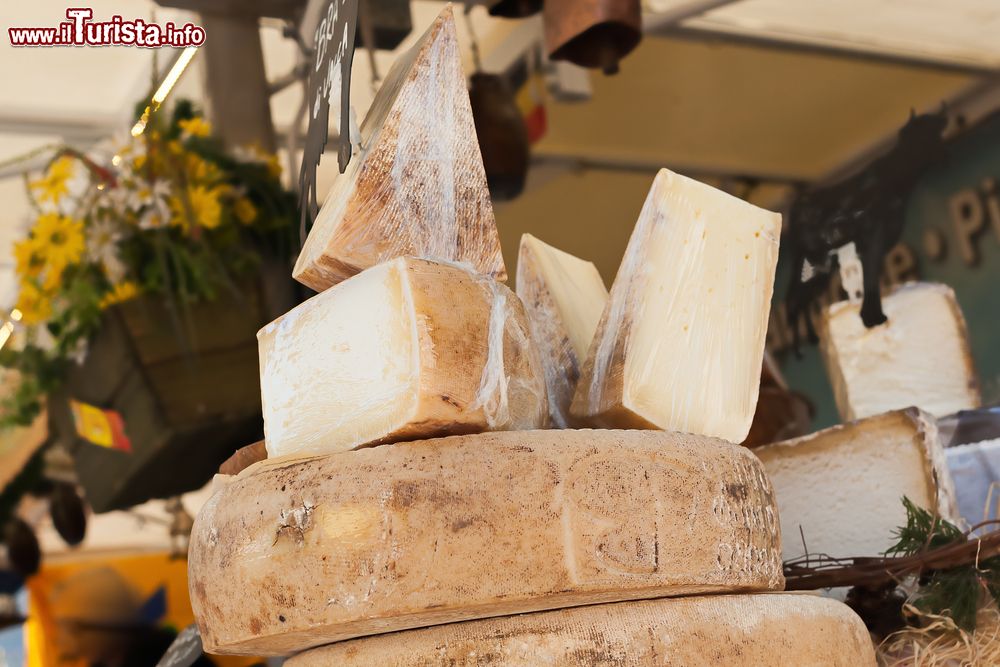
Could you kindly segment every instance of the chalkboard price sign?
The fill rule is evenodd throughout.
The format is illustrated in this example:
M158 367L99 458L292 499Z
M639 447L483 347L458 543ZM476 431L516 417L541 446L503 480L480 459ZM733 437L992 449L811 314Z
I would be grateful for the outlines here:
M180 632L166 652L157 664L157 667L190 667L203 653L203 646L201 637L196 624L192 624Z
M329 113L331 106L340 107L340 130L338 144L338 160L340 171L345 172L352 155L350 109L350 88L358 15L358 0L330 0L321 16L313 39L314 58L306 93L309 106L308 129L303 148L303 156L300 174L300 206L302 214L302 234L304 239L307 223L314 219L318 211L316 191L316 170L328 139Z

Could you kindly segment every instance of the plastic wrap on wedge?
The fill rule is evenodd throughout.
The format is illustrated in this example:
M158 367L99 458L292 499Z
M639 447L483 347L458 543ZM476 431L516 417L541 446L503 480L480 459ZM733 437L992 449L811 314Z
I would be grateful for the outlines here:
M361 127L361 153L352 159L345 173L337 176L308 236L293 272L296 279L319 292L369 267L402 255L466 263L479 272L503 281L506 277L492 206L462 66L451 7L445 9L412 50L397 60L378 92Z
M526 233L521 240L517 268L516 290L526 309L533 337L540 352L547 385L551 423L556 427L565 428L573 423L569 411L582 366L608 297L608 292L595 266L545 243Z
M547 399L540 358L532 342L523 307L515 294L507 287L461 266L402 257L370 269L308 300L258 332L266 450L271 457L293 454L322 454L369 445L444 435L542 427L547 424Z
M192 603L207 649L220 654L280 655L359 636L477 618L622 600L711 593L780 590L783 586L778 519L770 485L758 460L747 449L716 439L668 432L543 430L468 435L370 448L301 461L268 460L246 469L211 498L197 518L189 551L189 579Z
M574 667L601 665L627 665L631 667L703 667L708 665L734 667L875 667L874 647L860 618L849 607L833 600L794 594L762 594L681 598L609 604L505 618L496 618L391 634L345 642L305 652L287 662L287 667L424 667L431 665L527 666Z
M764 344L778 252L781 215L755 207L720 190L662 169L656 178L635 227L585 363L571 409L573 415L594 425L624 428L661 428L724 438L737 444L748 435L757 402Z

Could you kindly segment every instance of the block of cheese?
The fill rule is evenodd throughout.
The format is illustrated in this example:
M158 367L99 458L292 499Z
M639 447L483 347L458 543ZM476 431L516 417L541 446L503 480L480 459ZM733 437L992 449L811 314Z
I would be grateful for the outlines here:
M287 667L419 667L430 665L471 665L515 667L569 667L627 665L631 667L761 667L875 667L874 646L862 621L848 606L831 599L799 594L772 594L711 596L615 603L511 617L480 620L353 640L305 652L286 662Z
M547 424L547 401L541 361L530 336L524 310L517 296L502 284L460 266L410 258L399 258L372 268L312 298L258 332L265 438L268 455L321 454L363 446L418 438L492 430L538 428Z
M719 437L738 443L747 437L757 402L764 343L777 259L781 217L701 183L662 169L656 178L631 237L583 369L571 409L574 415L601 426L632 428L659 428Z
M933 417L911 408L829 428L810 435L757 448L753 450L763 463L776 491L783 539L784 560L792 560L808 553L844 557L877 557L895 543L894 530L906 524L906 512L901 500L904 495L918 505L951 520L956 518L954 491Z
M945 450L949 470L955 486L958 512L969 526L997 517L1000 512L1000 495L997 490L1000 486L1000 438L950 447Z
M521 239L517 268L516 290L526 309L531 331L541 355L546 380L552 425L564 429L571 423L569 409L580 374L580 369L607 301L608 293L601 276L594 265L547 244L527 233Z
M951 288L941 284L909 283L898 287L881 301L889 322L871 329L865 329L859 314L860 305L844 302L835 303L825 311L821 334L823 356L841 417L845 420L854 420L896 409L916 406L940 418L961 410L978 408L980 404L978 384L969 346L965 321Z
M378 92L361 127L361 153L353 157L346 171L335 179L303 247L293 272L296 279L319 292L370 266L403 255L467 263L482 273L504 281L506 274L460 55L451 7L445 9L411 51L397 60Z
M251 466L222 487L200 511L190 540L189 581L193 608L209 652L260 655L285 654L354 637L470 619L621 600L721 592L780 590L783 586L777 512L763 467L749 450L715 439L671 432L542 430L477 434L357 450L306 460L268 460Z

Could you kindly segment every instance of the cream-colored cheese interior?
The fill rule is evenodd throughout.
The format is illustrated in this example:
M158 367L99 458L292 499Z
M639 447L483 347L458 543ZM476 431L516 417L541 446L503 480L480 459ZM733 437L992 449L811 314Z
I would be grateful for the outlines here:
M893 531L906 522L906 513L901 500L904 495L921 507L935 510L937 502L929 464L918 434L910 421L880 419L842 428L831 429L818 435L755 450L763 462L776 491L785 560L801 557L807 552L837 557L879 556L894 543Z
M397 260L368 270L312 298L262 330L261 361L266 440L269 456L295 453L323 453L343 450L381 437L408 420L415 409L419 369L415 319L402 261Z
M725 438L740 443L748 432L756 404L764 342L777 257L780 217L704 184L670 172L661 172L643 214L657 216L647 242L638 250L646 256L637 265L636 288L631 294L635 316L629 339L625 370L625 405L660 427Z
M530 257L535 261L537 270L553 298L558 314L577 359L581 361L585 358L607 300L608 292L601 277L593 263L581 259L547 244L527 233L521 241L531 249Z
M829 307L828 331L834 357L826 362L837 365L843 382L840 408L845 418L857 419L895 409L916 406L938 417L978 407L978 397L960 313L951 290L944 285L913 283L899 288L882 300L888 323L869 329L865 328L859 316L859 306L842 302Z

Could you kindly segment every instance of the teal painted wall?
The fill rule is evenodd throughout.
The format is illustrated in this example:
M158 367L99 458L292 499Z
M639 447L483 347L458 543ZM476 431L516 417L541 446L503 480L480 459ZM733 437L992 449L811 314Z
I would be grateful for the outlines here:
M992 180L1000 181L1000 116L986 122L957 139L950 147L948 160L927 173L912 193L908 205L906 226L901 244L887 261L893 280L916 279L948 284L954 289L968 324L973 355L983 390L984 403L1000 403L1000 197ZM776 356L791 387L806 394L816 404L817 412L814 427L820 428L840 422L830 386L817 349L806 344L801 361L786 350L777 352ZM782 253L776 286L775 304L783 298L788 278L787 253ZM772 316L772 327L776 332L771 341L772 347L781 347L780 325L775 325L776 311Z

